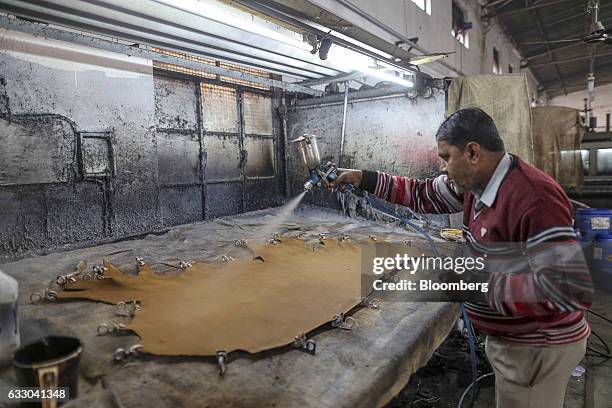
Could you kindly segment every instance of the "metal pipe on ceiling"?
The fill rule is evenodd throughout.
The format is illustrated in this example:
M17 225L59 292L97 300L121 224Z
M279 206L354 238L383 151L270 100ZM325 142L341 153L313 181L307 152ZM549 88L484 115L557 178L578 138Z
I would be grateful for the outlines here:
M353 103L399 97L406 97L407 93L405 87L399 86L395 86L387 88L378 88L348 93L347 103ZM344 102L344 93L338 93L340 94L327 95L322 98L315 98L299 99L292 105L288 106L289 110L301 109L315 107L342 105Z
M341 131L340 153L338 161L338 166L342 168L342 164L344 152L345 137L346 123L347 112L348 102L348 97L350 86L350 81L348 80L344 83L345 87L344 94L343 109L343 113Z
M402 93L395 93L382 96L372 97L367 97L351 99L350 102L351 104L363 102L369 102L373 101L384 100L393 98L406 97L406 92ZM305 105L295 105L291 106L289 110L292 111L307 109L328 107L335 106L343 105L342 101L338 102L317 102L317 104ZM316 101L320 101L321 98L316 98Z
M319 85L338 82L343 82L349 80L356 80L367 75L363 73L358 71L357 71L346 74L342 74L337 76L332 77L328 77L316 79L306 80L299 82L300 85L305 86L310 86Z

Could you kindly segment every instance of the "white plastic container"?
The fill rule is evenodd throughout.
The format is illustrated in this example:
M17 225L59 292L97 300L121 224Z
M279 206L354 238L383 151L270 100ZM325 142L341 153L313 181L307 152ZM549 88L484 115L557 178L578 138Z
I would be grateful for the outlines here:
M11 353L19 347L20 343L18 319L18 284L16 280L0 271L0 365L4 365L10 361Z

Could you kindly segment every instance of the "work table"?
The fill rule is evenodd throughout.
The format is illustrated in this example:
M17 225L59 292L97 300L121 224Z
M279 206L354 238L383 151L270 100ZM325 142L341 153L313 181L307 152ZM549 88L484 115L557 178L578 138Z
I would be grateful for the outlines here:
M386 403L401 390L415 371L425 364L450 331L458 315L458 305L449 303L381 301L380 308L356 307L352 314L356 324L350 331L331 328L329 323L308 336L316 341L316 354L312 355L289 346L252 355L239 352L230 354L226 374L220 378L215 357L171 357L144 355L121 363L113 362L113 352L120 347L126 348L138 343L138 336L97 336L97 325L126 321L115 315L113 306L89 301L74 301L30 303L29 296L59 275L71 272L81 260L87 260L90 269L106 258L121 269L133 273L136 269L135 257L143 257L154 270L167 271L182 261L218 262L221 255L231 255L237 239L255 239L269 229L286 234L301 232L306 236L325 233L330 237L348 235L352 238L366 238L372 234L389 241L401 241L417 236L400 227L359 218L349 218L336 211L302 205L286 220L279 220L272 209L174 227L164 234L25 259L0 265L0 269L18 279L20 292L19 311L23 345L47 334L73 335L82 340L84 350L80 365L79 397L65 407L161 407L300 406L332 407L378 406ZM12 368L4 367L0 372L0 384L11 386L15 381Z

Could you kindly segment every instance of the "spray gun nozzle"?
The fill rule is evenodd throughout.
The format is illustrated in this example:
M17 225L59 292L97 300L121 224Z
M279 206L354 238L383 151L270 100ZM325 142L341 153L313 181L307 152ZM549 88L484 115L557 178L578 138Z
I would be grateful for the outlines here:
M312 180L309 180L304 183L304 192L312 192L313 189L315 185Z

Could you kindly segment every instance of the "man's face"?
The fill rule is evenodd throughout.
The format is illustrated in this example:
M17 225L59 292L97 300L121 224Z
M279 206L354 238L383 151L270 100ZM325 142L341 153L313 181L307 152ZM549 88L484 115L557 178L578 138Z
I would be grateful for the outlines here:
M460 193L471 191L477 191L478 187L477 167L477 161L475 162L473 152L474 147L469 144L462 150L455 146L451 145L444 141L439 141L438 146L439 156L443 159L444 163L442 171L446 173L452 182Z

